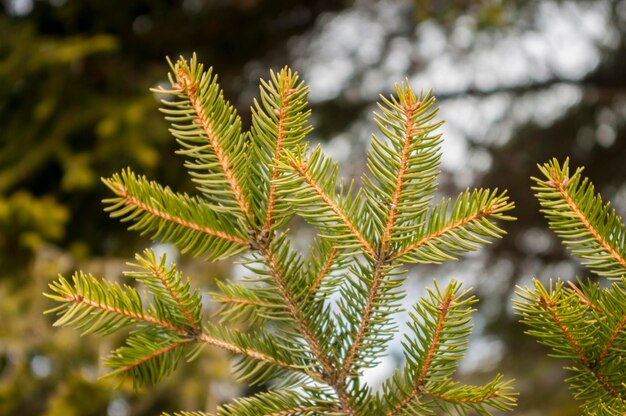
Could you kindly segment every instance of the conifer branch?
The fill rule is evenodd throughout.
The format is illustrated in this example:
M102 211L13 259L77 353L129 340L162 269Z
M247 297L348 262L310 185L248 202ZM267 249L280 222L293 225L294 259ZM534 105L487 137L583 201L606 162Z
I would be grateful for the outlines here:
M244 239L224 233L218 230L214 230L210 228L172 215L152 207L136 198L128 194L127 189L120 185L118 185L116 194L125 200L125 205L135 207L156 217L164 220L201 233L233 242L244 246L247 243Z
M495 199L491 205L481 208L477 211L463 218L457 220L433 232L410 244L405 248L391 255L391 259L394 260L399 259L421 247L433 244L439 239L456 230L462 230L465 226L487 218L491 215L497 212L503 208L503 201L499 199ZM510 209L511 205L506 208Z
M349 401L344 385L333 380L335 371L333 363L329 359L320 343L300 309L292 294L288 288L282 271L275 257L275 254L270 245L260 246L260 251L264 257L279 290L291 315L305 340L309 346L313 354L321 365L324 372L323 379L329 385L334 388L341 402L343 409L348 416L355 415Z
M184 163L202 195L195 197L177 194L128 170L103 182L115 193L106 210L156 240L172 242L183 251L206 256L211 262L250 250L243 263L252 274L241 282L217 283L220 293L214 295L221 324L203 323L201 293L172 266L149 251L136 257L139 271L125 273L147 289L143 298L136 289L76 274L73 285L61 278L51 286L53 299L63 304L50 311L60 315L56 325L72 325L87 332L110 333L126 325L137 324L123 345L111 354L106 364L115 369L111 374L127 373L138 383L154 382L173 371L184 354L192 360L206 344L240 356L235 367L238 379L254 385L276 381L283 390L266 391L218 408L218 416L313 416L321 414L355 416L422 412L432 415L436 407L489 414L488 408L509 411L513 401L500 377L483 387L457 385L452 379L471 333L470 317L475 298L459 292L461 285L453 281L443 293L438 288L416 304L409 325L413 333L404 340L406 367L384 383L385 395L374 394L357 379L364 369L374 366L398 328L391 317L401 306L402 262L440 263L475 249L504 233L494 222L514 206L502 192L483 190L462 193L452 206L447 198L430 210L440 163L440 135L431 134L441 123L432 121L436 115L431 94L416 96L408 84L396 85L397 97L382 98L375 119L383 138L374 137L362 188L338 178L339 165L324 155L319 145L309 154L304 138L310 132L307 88L288 67L261 81L260 96L253 104L251 130L243 133L238 113L225 99L212 70L205 71L194 55L189 62L181 58L168 76L173 89L159 91L175 98L161 101L171 132L181 147L178 153L190 158ZM318 229L309 260L291 247L287 232L280 231L296 213ZM233 321L250 329L239 332L223 322ZM206 416L203 412L182 412L178 415ZM617 334L608 343L617 343Z
M539 303L548 313L569 345L576 353L580 362L594 377L599 385L614 398L624 402L624 400L613 386L609 382L606 377L599 372L597 365L592 363L592 361L583 348L576 340L570 332L569 328L565 325L560 316L553 300L547 297L542 294L539 299Z
M270 185L264 229L269 230L272 228L272 223L276 200L276 186L275 182L278 177L280 172L277 167L277 162L282 152L283 141L285 132L285 128L284 124L287 116L287 108L288 104L287 100L290 95L296 92L297 90L290 88L291 79L288 75L284 78L281 93L281 98L278 111L276 111L278 114L276 139L274 157L272 165L272 172L270 180Z
M609 338L605 343L602 348L600 353L598 356L597 361L600 362L604 360L607 356L610 350L614 345L617 339L620 335L625 330L626 326L626 313L618 323L611 334Z
M578 168L571 176L569 172L569 163L567 159L562 165L554 158L553 160L539 167L545 178L532 178L536 184L532 188L542 207L542 212L549 222L550 226L561 239L573 255L581 259L583 264L599 275L611 278L620 278L626 274L626 229L620 218L610 206L610 203L604 204L600 195L596 193L592 183L581 175L582 168Z
M305 181L310 187L319 197L323 202L340 220L348 229L354 237L358 240L364 251L372 257L376 256L375 250L369 242L343 211L322 188L308 171L306 163L291 160L290 165Z
M411 146L415 134L417 130L414 120L415 113L420 107L422 103L416 100L412 93L406 92L402 104L402 108L404 115L404 136L403 145L400 157L400 166L397 175L392 198L390 204L390 208L388 212L387 219L381 241L382 253L387 253L392 236L392 230L396 221L396 215L400 201L400 197L402 193L408 161L410 156Z
M119 368L107 374L105 377L111 377L122 373L126 373L133 370L150 361L156 358L164 355L189 343L195 341L192 339L183 339L176 342L166 345L159 349L139 358L135 361L129 364Z
M439 314L437 319L435 328L428 346L424 360L416 380L413 380L413 390L400 402L393 408L386 413L386 416L392 416L396 415L411 402L417 398L427 393L425 389L425 382L427 379L434 354L439 346L439 342L448 311L454 296L454 292L448 292L438 307Z
M612 314L601 307L596 303L595 303L588 297L578 288L574 282L568 281L570 288L576 295L579 299L581 304L608 316L612 316Z
M245 348L208 335L202 332L197 338L198 341L208 344L233 353L249 357L255 360L279 367L288 370L295 372L303 373L309 376L314 380L319 381L323 381L323 377L319 374L276 359L256 350L249 348Z
M423 394L439 399L451 402L462 404L474 404L483 403L488 401L500 395L502 393L497 390L489 392L484 396L465 398L467 397L461 397L461 398L447 394L432 391L424 390Z
M175 326L171 323L157 317L144 312L140 312L108 304L92 299L86 297L79 293L67 293L62 295L62 299L66 302L71 303L78 306L83 305L93 310L95 309L122 317L128 318L134 321L142 321L177 333L181 335L185 335L189 332L184 328ZM66 319L55 322L55 326L66 325Z
M571 180L568 176L561 178L557 170L553 168L551 172L552 174L552 181L546 182L546 185L555 189L559 192L571 210L596 241L613 259L623 267L626 273L626 258L613 247L590 222L587 217L577 204L568 191L567 186Z
M221 145L220 140L211 121L204 108L202 98L197 95L199 85L198 80L193 80L192 76L186 66L179 66L176 73L177 85L173 85L174 88L180 88L180 91L187 96L192 107L197 117L192 121L203 129L207 140L215 154L221 169L227 179L234 196L241 211L249 220L253 217L252 213L243 191L236 176L231 167L231 161Z
M151 238L171 242L184 252L189 251L197 255L205 255L210 259L219 259L228 257L246 250L248 241L242 237L239 227L226 220L225 213L216 212L211 206L199 198L174 193L168 188L149 181L144 177L137 176L129 169L102 181L117 196L103 200L108 206L104 209L113 217L119 217L122 222L132 221L134 223L128 228L151 234Z
M379 260L375 264L372 278L372 282L369 288L367 300L364 306L357 332L354 338L338 375L338 380L343 383L349 374L362 343L371 324L371 317L373 309L373 305L378 295L383 275L382 270L383 262Z
M190 327L194 330L200 330L200 323L196 321L191 312L185 303L181 298L170 282L163 273L161 268L160 268L154 263L149 264L149 270L152 272L153 276L159 280L163 286L167 291L169 295L174 301L178 307L185 317Z
M317 291L323 280L327 275L335 259L338 252L337 247L333 246L330 250L326 259L320 270L316 276L314 280L309 289L309 296L313 296Z

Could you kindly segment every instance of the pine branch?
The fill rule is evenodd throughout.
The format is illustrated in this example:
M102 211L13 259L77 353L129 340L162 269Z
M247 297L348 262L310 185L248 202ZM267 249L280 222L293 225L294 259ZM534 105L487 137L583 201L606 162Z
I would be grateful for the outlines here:
M593 352L597 347L595 342L600 337L601 331L597 326L590 326L585 309L579 307L578 294L563 289L563 283L559 280L554 287L546 288L538 281L534 280L534 292L530 289L524 289L517 292L521 299L515 302L515 309L522 318L522 322L534 328L527 333L538 338L540 342L552 348L554 357L564 358L574 362L575 366L570 368L577 375L568 380L574 389L578 392L577 396L583 400L597 400L606 398L622 404L626 403L626 390L623 385L615 385L607 375L602 373L602 363ZM559 336L549 336L554 334Z
M248 199L248 190L243 187L248 163L248 142L241 130L241 121L234 108L224 99L223 94L211 69L205 72L203 65L198 63L195 54L188 63L182 58L174 64L170 63L172 70L170 78L173 91L156 90L156 92L174 95L174 101L162 101L165 107L161 110L166 114L166 119L172 122L171 132L183 148L178 152L192 158L186 164L198 187L208 201L212 203L213 209L236 215L244 226L254 217Z
M209 326L209 333L204 332L199 328L187 325L179 326L181 319L167 306L168 302L157 296L154 301L162 306L151 305L149 313L145 308L139 292L135 288L126 287L104 280L100 282L92 276L76 273L73 278L73 285L61 276L49 286L53 293L46 296L63 304L46 312L61 315L54 326L73 326L87 333L108 334L132 324L145 324L138 331L137 340L129 339L128 345L117 351L112 357L117 357L109 362L117 368L128 368L133 377L141 377L145 368L147 377L136 381L140 384L156 382L159 367L165 374L171 372L178 360L170 359L169 351L174 352L189 342L202 343L220 348L249 358L254 365L253 368L247 368L245 376L251 378L257 376L259 380L272 375L268 370L268 365L295 373L306 375L315 380L322 380L321 376L308 368L303 362L296 364L291 362L297 355L276 354L286 349L275 344L271 336L259 332L253 337L230 331L221 331ZM149 359L142 361L140 357L147 357L154 354L156 361ZM177 304L173 298L168 304ZM259 367L259 361L267 365ZM126 372L121 370L114 373Z
M87 334L93 332L104 335L109 334L129 325L142 322L160 327L182 335L187 333L186 328L178 327L163 317L150 314L144 309L143 302L139 293L136 289L127 286L122 287L116 283L105 280L99 281L91 275L86 275L81 272L77 272L73 276L71 283L61 276L55 281L49 285L52 293L44 293L48 297L62 304L45 312L61 315L53 325L58 326L73 326Z
M392 251L405 246L412 238L415 229L419 224L415 221L427 211L430 199L436 188L435 181L439 171L440 154L439 150L440 136L428 136L442 123L428 124L436 116L436 110L431 110L434 100L430 95L416 97L407 82L396 86L397 98L393 96L389 98L381 97L382 103L378 103L381 114L375 113L375 120L386 141L382 141L374 135L372 139L372 149L368 154L368 175L363 178L365 194L383 252L389 251L391 242L395 243Z
M378 398L386 416L405 414L430 414L429 409L435 407L448 412L450 407L460 414L467 414L471 411L487 415L490 408L508 412L514 405L514 396L509 385L499 376L485 386L461 386L450 380L456 369L456 364L463 356L471 330L469 315L474 311L471 307L477 300L467 295L468 291L460 292L461 285L453 280L442 293L435 283L436 291L429 291L429 298L422 298L414 308L409 326L413 334L407 335L404 343L406 363L403 373L397 373L384 383L382 395Z
M508 385L499 377L485 386L460 386L451 380L471 330L468 317L473 301L456 283L423 299L414 309L412 331L405 344L407 366L384 385L387 397L376 396L359 379L363 369L376 364L397 328L391 316L401 307L402 262L438 263L455 258L505 233L493 221L512 219L505 213L514 207L505 194L486 190L463 193L453 204L447 199L429 210L439 166L439 136L432 134L437 127L431 94L416 96L407 83L395 87L399 97L382 98L376 120L384 139L374 138L362 191L338 178L338 166L317 148L307 155L307 145L301 142L309 132L306 87L289 68L270 74L269 81L261 81L260 98L254 103L251 132L241 132L241 120L223 95L211 70L205 71L194 56L189 63L182 59L172 66L170 91L156 90L174 97L162 109L187 160L186 165L202 196L180 195L127 171L104 181L116 196L105 201L112 216L133 222L131 227L162 241L172 241L179 249L217 261L249 250L243 261L252 275L237 283L218 283L219 293L214 295L222 325L203 324L201 296L177 270L149 251L136 257L135 270L126 274L146 287L145 300L137 290L77 274L73 285L62 278L52 284L50 297L62 304L51 311L60 314L56 325L73 325L86 332L109 333L124 326L136 325L125 344L112 353L107 362L117 374L130 374L136 384L152 383L174 370L181 357L195 358L206 344L237 354L237 378L252 384L271 383L279 389L236 401L219 409L218 415L347 415L434 414L434 410L452 408L461 413L489 414L487 408L510 411L512 400ZM280 229L297 213L316 228L317 235L308 260L291 248L287 233ZM621 322L608 322L616 332L605 339L606 358L610 357L621 344ZM241 324L258 327L241 332L231 328Z
M391 319L391 314L400 309L400 301L404 295L397 290L403 280L403 273L379 260L364 264L358 263L352 270L356 280L351 281L349 286L343 288L341 299L339 306L343 313L344 318L339 321L344 322L348 327L346 331L350 336L346 338L347 344L342 348L347 350L337 379L343 382L350 376L357 376L360 368L368 368L377 364L378 360L388 341L392 338L396 328Z
M278 258L281 257L281 253L276 251L276 246L267 245L260 248L260 251L265 261L283 300L302 337L305 339L313 354L320 364L325 374L332 374L333 370L333 365L330 361L327 353L321 344L318 338L300 307L293 294L290 290L287 282L285 273Z
M586 178L581 177L582 169L578 169L570 177L568 160L562 165L555 159L539 167L545 179L533 178L537 185L532 188L543 207L542 211L548 220L551 227L563 241L573 255L583 260L583 264L599 275L614 278L622 277L626 270L626 231L620 217L610 208L610 204L603 205L601 196L595 193L593 184Z
M183 354L183 347L195 340L188 338L179 338L152 327L147 327L136 331L127 339L125 345L112 352L105 362L106 366L115 369L103 377L108 378L121 375L128 375L133 381L134 388L146 384L155 384L174 370Z
M315 277L308 290L308 296L311 297L315 296L318 292L323 282L327 277L336 263L338 252L337 246L331 245L327 253L325 253L325 258L323 262L319 262L314 266L316 266L313 271ZM315 257L313 259L315 262Z
M414 263L440 263L444 261L456 259L460 254L478 249L480 245L489 243L488 238L500 238L505 232L492 221L497 220L511 220L515 218L504 214L514 207L504 192L481 190L467 191L459 195L452 206L451 213L448 212L451 200L445 199L436 206L418 222L422 224L416 236L417 240L398 252L391 254L389 259Z
M471 386L469 385L461 386L451 381L437 388L424 390L424 394L435 399L431 405L439 409L447 414L452 414L453 409L457 415L492 415L489 409L493 409L503 412L511 411L515 404L515 398L516 394L512 393L512 388L509 382L503 381L503 376L499 375L495 379L483 386Z
M277 181L277 186L281 192L281 196L297 210L298 214L313 225L320 229L321 236L328 239L337 245L340 250L359 248L365 253L373 257L376 253L361 229L362 225L357 223L355 219L357 214L364 216L360 193L355 194L352 183L344 193L344 186L343 182L338 185L340 190L336 191L338 170L337 165L324 156L319 146L313 150L306 163L302 159L304 150L300 151L298 155L286 153L288 160L280 166L285 172L285 176Z
M301 376L307 376L314 381L323 382L324 378L297 346L288 345L268 332L260 329L248 334L212 325L206 325L204 333L199 335L198 340L242 356L236 367L240 380L256 384L267 382L277 377L282 377L284 383L288 383L294 380L299 380Z
M189 279L184 280L181 273L177 271L175 266L167 267L165 255L157 260L155 253L150 250L145 250L143 256L136 255L136 263L129 263L129 266L135 267L136 271L126 272L125 276L135 279L146 285L154 300L156 308L167 309L168 314L179 326L188 328L193 331L200 331L202 318L201 314L202 308L199 290L191 291Z
M307 108L306 98L308 94L308 89L303 83L298 81L298 74L285 67L278 73L270 72L270 81L261 80L260 95L260 102L256 100L253 109L251 136L252 140L251 152L255 161L251 168L250 180L254 187L264 191L254 193L257 215L262 225L261 229L266 231L273 230L286 223L293 213L284 207L284 202L277 198L276 181L280 172L277 168L277 161L282 158L283 150L294 151L296 147L312 129L307 123L310 112Z
M287 390L271 390L271 391L260 393L250 397L236 400L231 404L222 406L218 409L217 416L306 416L315 416L320 414L325 410L324 406L319 405L309 398L303 397L301 393ZM172 416L210 416L209 414L196 412L177 412ZM169 416L168 413L163 416Z
M281 322L289 319L288 311L279 293L271 286L256 286L252 287L246 284L226 283L216 281L220 292L212 293L214 301L222 305L213 315L223 323L230 322L246 322L252 326L261 324L268 320Z
M105 209L113 218L121 218L122 222L134 221L130 228L149 234L153 240L163 240L171 242L184 252L190 252L195 255L205 255L211 260L229 257L245 250L248 242L237 228L223 218L223 214L217 213L207 204L200 199L174 193L168 188L164 188L154 182L150 182L143 177L137 177L130 169L103 181L118 197L104 200L109 206Z

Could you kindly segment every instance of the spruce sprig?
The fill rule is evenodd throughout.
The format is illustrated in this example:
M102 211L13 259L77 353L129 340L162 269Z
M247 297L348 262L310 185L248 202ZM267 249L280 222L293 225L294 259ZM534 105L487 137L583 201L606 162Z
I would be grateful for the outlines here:
M577 257L596 275L617 280L609 287L604 287L598 282L582 282L565 284L560 280L550 283L547 287L537 280L533 282L534 288L519 288L515 308L522 321L531 328L528 333L550 348L552 356L568 361L567 369L573 374L567 381L576 399L580 401L584 413L591 415L622 415L626 413L626 353L626 298L625 283L626 265L624 254L626 250L625 232L623 223L609 204L604 204L589 179L581 176L581 167L570 174L568 159L561 165L556 159L539 167L545 177L533 178L536 184L533 188L551 228L556 232L570 252Z
M238 282L220 282L212 299L220 305L217 325L204 321L199 294L181 274L149 251L138 257L128 277L141 283L150 296L142 296L140 291L77 274L72 284L63 278L52 284L50 297L62 305L49 311L60 315L56 325L70 325L88 332L110 333L124 326L135 325L125 345L114 351L106 362L118 374L130 375L138 384L153 383L172 371L183 356L193 359L206 344L238 354L237 378L253 384L271 383L273 389L219 408L218 415L349 415L432 414L437 409L465 414L511 410L515 399L508 382L499 376L485 386L463 386L452 379L456 362L462 357L470 330L469 315L474 300L454 282L442 291L438 288L416 304L405 346L407 365L384 384L391 397L383 398L360 380L363 370L377 364L397 330L393 317L401 308L406 263L438 263L457 258L505 234L495 221L513 219L506 214L514 207L505 193L487 190L464 191L454 202L447 199L432 205L439 168L441 138L436 132L434 98L429 94L415 94L407 82L396 86L396 96L382 97L376 121L382 135L373 139L363 189L338 177L338 165L324 154L319 146L311 151L303 140L310 131L307 88L289 68L270 73L270 79L261 82L260 97L252 106L252 130L243 133L240 118L224 97L211 70L205 71L194 57L171 64L170 90L156 90L171 97L162 107L200 194L193 196L177 194L128 170L104 181L116 196L105 201L110 215L132 223L131 228L150 235L155 241L169 241L184 251L211 261L239 255L249 274ZM294 249L285 226L295 213L311 224L318 233L306 257Z

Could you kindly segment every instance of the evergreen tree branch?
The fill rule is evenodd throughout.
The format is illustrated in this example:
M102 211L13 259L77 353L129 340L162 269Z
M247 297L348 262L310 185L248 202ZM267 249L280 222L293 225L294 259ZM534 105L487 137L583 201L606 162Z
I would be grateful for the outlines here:
M129 287L122 288L117 284L103 280L101 284L95 277L78 272L73 275L73 285L62 276L56 281L50 284L51 294L44 294L49 298L62 303L60 306L45 312L63 315L55 322L54 326L66 326L75 325L86 333L95 332L105 334L113 332L124 326L139 322L150 324L172 331L181 335L187 335L187 329L177 326L161 317L155 316L145 311L138 291Z
M216 416L290 416L294 415L305 416L314 416L322 414L327 408L327 406L317 405L315 401L307 397L303 397L303 392L298 392L286 390L270 390L270 391L259 393L249 397L237 399L233 403L225 405L219 407ZM173 416L211 416L207 414L194 412L177 412Z
M151 264L150 270L153 274L163 285L169 294L171 298L175 301L180 310L184 315L191 328L196 329L196 330L200 328L200 325L196 318L192 314L179 295L175 290L160 268L155 264Z
M272 228L272 223L276 200L276 180L280 172L277 168L276 163L281 154L285 132L285 125L287 114L288 96L296 92L296 90L291 88L290 87L291 80L289 76L285 76L280 93L280 104L277 110L278 116L276 139L274 156L274 160L272 166L272 173L269 181L270 185L264 229L268 230Z
M555 159L539 167L545 179L533 178L536 184L532 189L536 191L536 195L543 207L542 211L548 220L551 228L559 235L572 254L583 260L583 264L599 275L618 279L626 273L626 230L619 216L610 208L610 204L603 205L601 196L595 193L594 185L586 178L581 177L582 168L577 169L570 177L568 159L562 165Z
M247 321L251 327L264 320L284 321L290 319L288 311L280 295L276 290L274 285L254 286L252 287L246 284L217 282L220 292L212 294L215 301L223 306L214 314L222 322Z
M179 88L182 93L187 96L190 103L197 117L191 121L201 127L215 155L220 167L228 182L238 206L242 213L250 220L253 216L249 204L239 183L240 179L237 178L231 166L232 162L222 145L216 127L205 109L204 97L197 92L201 86L199 80L194 78L197 76L191 72L192 70L186 65L178 65L175 72L176 82L172 87Z
M321 202L324 207L332 213L333 217L328 219L331 220L335 219L345 227L349 234L355 238L365 253L373 257L377 254L371 244L359 229L342 209L324 189L309 171L307 163L294 158L289 161L289 165L304 181L310 190ZM302 199L299 203L303 204L308 201ZM328 221L320 217L319 221ZM317 155L316 159L321 157L321 155Z
M382 251L386 253L392 236L392 230L395 224L400 198L405 180L405 175L407 168L407 164L410 153L411 144L416 127L414 124L414 112L421 107L421 102L412 102L411 97L408 96L404 99L408 101L403 107L405 119L404 132L404 141L401 154L400 167L396 177L396 181L384 230L381 241Z
M321 284L323 280L328 274L336 258L338 251L337 246L332 246L330 250L324 263L320 269L311 285L310 285L308 293L309 297L314 296Z
M616 328L622 326L623 317L626 313L626 304L623 290L616 282L610 290L601 288L597 283L581 286L585 298L590 298L593 304L597 304L603 309L612 309L615 316L609 316L592 308L581 307L580 296L576 291L565 289L562 280L553 285L551 281L549 288L544 287L539 281L534 280L534 290L527 288L517 292L521 299L515 301L515 308L524 323L533 328L526 333L538 338L539 342L551 348L553 356L567 359L572 363L567 368L576 374L566 380L575 392L575 398L583 401L585 410L590 414L621 414L620 409L626 409L626 389L623 383L623 373L621 369L623 337L623 330L618 329L619 334L613 339ZM601 411L605 406L609 413Z
M615 327L609 338L605 343L601 349L601 351L597 359L598 362L602 362L607 356L610 350L614 345L620 335L622 334L626 327L626 313L618 323Z
M451 380L444 384L430 389L425 389L424 395L429 396L435 399L433 404L447 414L452 414L450 407L454 408L458 413L465 415L471 414L470 409L481 415L488 415L492 414L486 408L492 408L501 411L510 411L515 404L515 394L511 392L510 382L503 381L502 375L498 375L490 382L483 386L472 386L468 385L460 386Z
M417 398L426 394L425 385L431 366L432 361L436 351L440 345L440 340L444 323L447 317L448 311L454 297L454 292L450 291L443 298L437 308L438 315L433 333L430 336L430 340L416 380L412 380L414 388L394 407L386 413L386 416L391 416L396 415L410 403Z
M124 199L126 207L127 206L135 207L139 209L165 221L177 224L188 229L233 242L241 245L245 245L246 241L239 237L227 234L223 232L209 228L179 217L174 216L163 211L152 207L133 196L129 194L128 189L121 185L119 185L114 187L114 192L119 196Z
M572 211L578 218L582 224L588 231L602 248L618 263L626 270L626 258L614 248L611 245L589 221L567 190L566 187L569 177L561 181L555 170L553 171L552 182L552 186L557 189Z
M197 332L201 329L202 315L202 309L201 298L198 290L192 291L190 285L189 279L184 280L181 273L177 271L175 265L168 267L165 254L158 260L153 250L145 250L143 255L135 255L136 263L128 263L137 269L131 272L125 272L125 276L135 279L145 284L154 299L155 307L160 308L167 308L171 320L175 320L180 325L193 332Z
M578 288L574 282L568 281L570 288L576 295L579 299L581 304L603 314L607 316L612 316L612 314L604 309L592 300L587 296Z
M354 410L350 402L350 398L343 382L335 379L335 367L326 353L299 307L287 285L286 279L281 268L271 245L267 244L260 247L260 251L264 258L275 280L276 285L285 302L291 316L294 320L303 337L309 346L313 354L322 367L323 371L322 379L335 390L343 410L347 416L355 416Z
M397 97L381 97L382 102L378 104L381 113L375 113L376 124L386 140L379 139L375 134L372 138L372 148L368 153L367 165L368 173L363 179L366 200L373 219L372 225L375 230L383 252L389 251L389 244L394 243L393 252L410 242L419 225L418 220L428 208L428 204L435 190L440 158L440 136L429 136L441 123L430 124L437 111L430 111L435 99L429 94L416 96L407 82L395 86Z
M179 326L169 320L172 316L159 316L145 312L140 295L135 289L128 287L122 288L118 285L104 280L100 284L93 276L75 273L73 286L63 276L49 286L54 293L46 296L63 304L58 307L47 311L47 313L56 312L63 315L55 322L55 326L75 326L87 333L94 332L107 334L127 325L141 323L169 331L181 340L189 340L214 346L218 348L297 373L305 374L318 381L323 381L320 375L307 369L273 357L252 347L252 341L247 340L241 335L230 336L233 342L203 333L201 328ZM161 349L162 345L151 352ZM138 356L133 362L142 356ZM127 363L121 366L131 365Z
M377 260L375 264L372 276L372 282L369 288L368 296L361 315L359 326L346 356L341 367L338 377L339 382L344 382L352 369L357 354L360 349L368 331L370 328L374 302L377 300L381 283L383 278L383 270L384 262Z
M601 374L599 372L596 365L592 364L591 358L586 353L582 347L571 334L569 328L564 324L552 299L542 296L539 300L541 305L544 307L571 347L576 353L581 363L595 378L600 385L613 397L617 399L623 400L613 386L611 386L606 378Z
M167 354L189 343L195 341L192 339L181 339L181 340L168 344L156 350L149 353L138 358L134 361L130 363L118 368L114 371L107 374L105 377L112 377L123 373L127 373L133 371L150 361ZM136 378L132 379L136 381Z
M430 213L430 223L425 222L419 239L398 252L389 255L389 260L397 260L413 262L439 263L449 259L455 259L458 254L479 248L478 244L489 243L484 237L496 238L506 233L491 221L495 219L510 220L514 218L503 214L514 207L513 203L509 202L505 193L497 194L497 190L478 190L471 192L467 191L461 194L455 202L450 215L446 213L450 201L445 200Z
M285 203L277 195L276 181L280 175L278 164L285 150L294 151L298 145L311 130L308 120L310 113L307 102L308 88L299 79L298 74L286 67L277 73L270 70L270 80L261 80L259 100L255 100L252 110L251 147L251 155L255 163L251 164L249 179L252 189L259 192L252 192L254 209L261 232L268 233L286 223L293 215L293 211L285 207Z
M197 198L178 194L153 182L149 182L146 178L136 176L130 169L103 181L114 193L117 197L104 200L109 206L105 210L113 217L120 217L122 221L131 221L135 223L129 228L139 230L144 233L150 233L153 239L164 239L173 243L183 251L190 251L197 255L205 254L211 259L225 258L246 250L248 241L242 237L239 230L223 218L222 214L213 211L209 205Z
M205 333L198 334L197 340L206 344L217 347L224 350L250 358L254 360L278 367L292 372L301 373L311 377L314 381L322 382L324 378L320 374L275 358L256 349L241 346L231 342L228 342L222 339L211 336Z

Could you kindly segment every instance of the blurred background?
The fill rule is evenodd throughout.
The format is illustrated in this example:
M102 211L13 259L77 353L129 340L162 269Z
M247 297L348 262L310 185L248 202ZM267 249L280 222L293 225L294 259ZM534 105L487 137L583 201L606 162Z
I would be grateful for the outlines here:
M524 334L510 307L516 284L525 285L533 278L586 276L548 229L529 188L538 163L569 156L575 166L583 165L605 199L610 199L621 214L626 211L626 0L563 1L483 0L181 0L141 0L123 3L106 0L0 0L0 415L135 416L177 410L209 410L246 390L231 381L228 356L207 348L201 358L152 388L133 393L131 385L96 380L105 373L99 358L120 342L118 338L79 337L76 331L51 328L52 317L41 314L51 305L41 294L58 272L67 275L78 268L116 280L133 254L150 243L105 215L100 200L108 196L99 180L127 166L177 190L193 192L154 98L148 89L166 81L166 57L189 56L193 50L220 75L226 94L249 124L249 107L267 70L291 64L311 86L314 131L311 138L342 164L344 176L358 178L364 167L365 152L374 127L370 116L379 93L390 94L394 83L407 78L415 89L432 89L439 100L444 138L440 194L453 196L467 187L507 187L516 205L517 222L505 224L507 238L463 260L436 268L410 268L407 285L411 302L435 279L459 278L481 298L474 336L458 377L469 383L481 383L499 372L516 379L520 415L579 415L563 380L566 376L561 361L545 358L546 350ZM175 259L199 288L211 289L214 277L227 278L236 272L227 261L208 266L183 256ZM399 342L394 342L381 366L364 375L375 388L400 362Z

